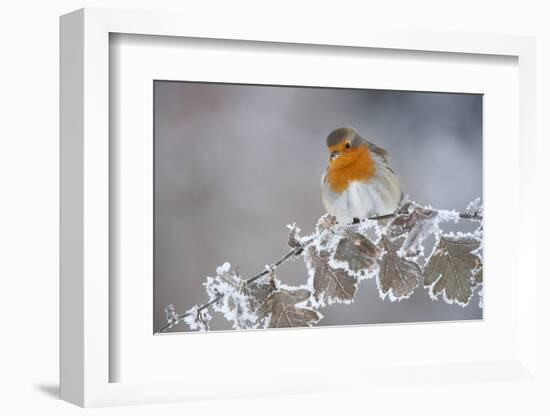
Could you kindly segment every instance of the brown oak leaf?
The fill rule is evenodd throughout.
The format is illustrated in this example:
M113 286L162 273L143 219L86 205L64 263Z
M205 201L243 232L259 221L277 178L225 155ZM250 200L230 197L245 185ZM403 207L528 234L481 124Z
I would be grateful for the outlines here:
M332 254L327 250L322 250L319 252L313 247L309 247L306 252L305 259L308 270L313 271L313 297L318 304L322 306L335 303L348 303L352 301L357 290L358 278L351 276L343 269L337 269L330 266L329 262Z
M475 273L473 277L474 281L478 284L482 283L483 281L483 269L481 265L480 267Z
M389 225L386 234L389 238L393 240L403 236L404 238L402 249L403 253L408 256L413 256L417 254L419 247L427 236L437 227L437 211L417 206L410 202L406 202L399 210L396 216Z
M281 288L271 292L266 298L258 311L259 320L264 320L265 327L270 328L278 328L301 327L312 326L322 318L321 314L314 310L303 306L297 306L297 304L303 303L309 299L312 293L309 290L302 288Z
M481 240L472 236L464 236L442 235L427 264L424 273L424 285L430 288L430 295L436 299L438 294L443 293L445 300L449 303L457 303L462 305L466 305L472 296L474 287L482 280L481 258L473 252L480 248Z
M260 279L245 286L240 289L241 293L242 293L249 298L249 304L251 310L255 310L259 308L274 289L272 284L264 279Z
M385 234L381 238L380 244L383 251L380 261L378 280L380 291L383 296L389 294L391 301L410 297L414 290L418 285L420 281L422 273L421 269L417 263L400 256L398 253L402 243L402 239L394 241L390 240Z
M378 254L378 248L371 241L361 234L354 232L350 232L346 234L346 236L341 238L338 244L334 255L334 259L343 262L347 262L349 269L354 272L359 272L362 270L370 270L376 265L376 261Z

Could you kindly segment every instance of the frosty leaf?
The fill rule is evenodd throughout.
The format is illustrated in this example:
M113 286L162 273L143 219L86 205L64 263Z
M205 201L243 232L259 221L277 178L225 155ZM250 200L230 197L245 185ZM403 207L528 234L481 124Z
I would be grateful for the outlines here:
M475 273L473 277L473 280L478 284L482 283L483 281L483 270L481 266Z
M398 300L410 297L414 290L418 286L421 276L421 270L417 263L402 257L398 253L401 247L402 241L400 240L393 241L383 235L380 243L383 251L380 261L378 280L379 287L382 299L388 294L391 301Z
M469 301L473 293L473 288L478 284L476 280L482 280L481 259L473 252L480 249L481 240L471 235L444 235L440 237L439 242L435 248L426 266L424 274L424 285L430 288L430 294L432 298L437 299L438 294L442 293L447 303L457 303L465 306ZM478 269L478 273L473 273Z
M359 272L362 270L371 270L376 264L376 260L378 253L377 247L364 236L355 232L350 232L345 237L341 238L338 244L334 255L334 259L341 262L346 262L349 269L354 272Z
M437 215L437 211L417 206L411 202L406 202L399 210L396 217L392 221L389 226L387 232L387 236L392 239L412 230L418 223L434 217Z
M249 304L252 309L258 309L268 296L274 289L270 282L263 280L258 280L253 282L242 288L241 293L249 298Z
M308 247L305 256L306 265L310 273L310 277L313 281L312 285L313 289L313 297L316 303L322 306L335 303L350 303L353 299L357 289L357 278L348 274L345 270L331 267L329 263L331 256L330 252L326 250L317 251L314 247Z
M337 221L335 217L331 215L327 214L326 214L322 216L321 216L318 221L316 225L316 232L320 234L321 233L334 227L337 223Z
M234 329L240 329L255 328L257 325L257 316L256 312L259 304L262 302L266 295L263 291L267 290L264 286L265 284L259 281L246 286L245 281L238 276L235 272L230 272L230 266L228 262L222 266L217 268L217 275L214 277L208 277L205 286L207 292L211 301L219 300L211 305L215 311L222 313L226 319L232 323Z
M288 239L288 246L292 248L297 248L301 246L303 244L301 244L299 235L300 229L294 224L290 225L287 225L290 231Z
M197 306L195 306L187 311L184 315L183 321L189 326L191 330L208 331L209 328L208 323L212 318L210 314L206 308L201 309Z
M438 224L438 215L437 211L417 206L411 202L407 202L402 206L394 220L389 224L386 234L392 240L402 236L405 238L401 249L404 254L408 256L414 256L421 248L422 241L432 233L437 230Z
M311 280L310 284L313 289L313 295L314 303L323 306L335 303L351 303L357 290L358 280L366 275L375 268L378 249L363 234L345 229L340 229L340 233L326 232L321 237L317 246L309 246L304 256Z
M302 288L281 288L270 293L263 303L259 311L259 319L264 320L264 324L266 328L282 328L311 326L320 320L322 317L317 311L303 306L310 297L311 293L308 289Z

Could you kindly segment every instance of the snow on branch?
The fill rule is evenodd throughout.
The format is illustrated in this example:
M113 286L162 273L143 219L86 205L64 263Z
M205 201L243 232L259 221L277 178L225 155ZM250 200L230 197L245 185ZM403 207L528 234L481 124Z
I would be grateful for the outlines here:
M394 302L409 298L418 286L422 285L434 301L441 295L447 303L465 306L470 302L476 287L482 286L482 230L483 208L479 197L469 204L464 212L437 209L421 206L411 201L405 201L395 213L364 220L357 224L338 224L333 216L323 215L318 221L313 234L300 236L301 230L294 224L288 226L290 231L287 244L291 248L287 253L252 277L244 278L228 262L217 268L215 276L208 276L204 284L208 300L205 304L193 306L180 316L171 304L165 310L167 322L158 332L162 333L184 321L191 330L209 331L210 311L220 313L236 329L299 327L313 326L323 319L319 309L335 303L351 304L363 279L376 279L380 297ZM303 259L308 274L302 286L287 286L277 276L278 268L285 262L299 257ZM441 226L446 223L458 223L461 219L480 223L474 232L445 232ZM433 249L426 255L424 245L429 236L434 238ZM482 308L481 288L479 307Z

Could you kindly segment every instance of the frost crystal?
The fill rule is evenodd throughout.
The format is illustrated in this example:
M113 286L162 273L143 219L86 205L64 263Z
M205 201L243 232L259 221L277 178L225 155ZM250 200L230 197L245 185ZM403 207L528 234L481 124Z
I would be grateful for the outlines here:
M482 217L483 215L483 207L481 203L481 198L478 197L468 204L465 213L469 215Z
M258 299L254 296L258 291L254 292L254 288L258 286L258 283L246 286L246 281L242 279L234 272L230 272L231 267L229 263L224 263L224 265L217 268L217 275L214 277L208 277L205 286L210 301L218 300L211 306L214 310L223 314L226 319L232 323L234 329L243 329L256 328L258 318L256 312Z
M170 326L179 324L180 319L178 314L177 313L173 304L169 304L165 309L165 314L167 322Z
M226 262L221 266L217 267L216 271L217 275L222 275L227 273L230 271L231 267L230 263Z
M183 321L189 326L191 330L208 331L209 328L208 323L212 318L207 309L205 308L199 310L199 306L195 306L190 309L184 314Z
M480 309L483 309L483 303L484 299L483 296L484 296L483 292L483 288L481 288L478 293L479 299L479 301L478 305Z
M299 227L297 227L295 223L291 223L293 224L288 224L287 227L290 231L288 239L288 243L289 247L296 248L300 247L302 244L303 240L304 239L299 236L300 231L301 231Z

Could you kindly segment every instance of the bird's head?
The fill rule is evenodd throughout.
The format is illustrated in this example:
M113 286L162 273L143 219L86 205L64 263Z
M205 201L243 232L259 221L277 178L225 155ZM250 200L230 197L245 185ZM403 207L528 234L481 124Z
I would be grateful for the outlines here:
M329 153L329 165L330 169L339 169L347 166L355 161L367 151L366 145L365 147L361 138L355 129L348 127L342 127L331 132L328 136L326 142Z

